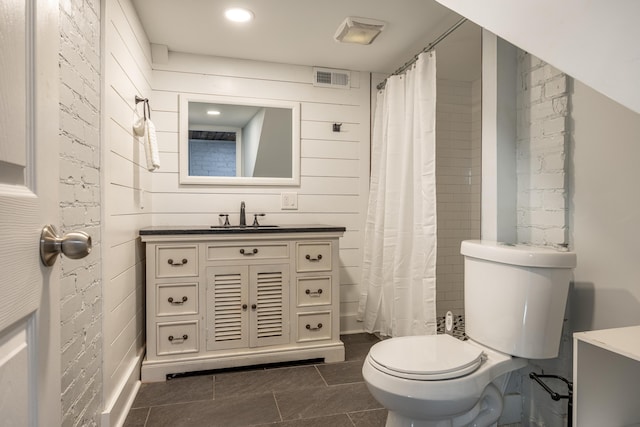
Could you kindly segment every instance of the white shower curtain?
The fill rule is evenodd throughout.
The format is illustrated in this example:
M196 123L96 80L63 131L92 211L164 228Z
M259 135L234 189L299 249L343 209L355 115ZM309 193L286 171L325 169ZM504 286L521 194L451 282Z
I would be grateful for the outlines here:
M436 85L435 51L420 54L416 64L403 75L389 77L384 90L378 91L373 128L372 153L372 168L369 201L364 240L363 279L364 290L359 300L358 319L364 322L364 329L369 332L378 332L387 336L436 334L435 297L436 245L435 133Z

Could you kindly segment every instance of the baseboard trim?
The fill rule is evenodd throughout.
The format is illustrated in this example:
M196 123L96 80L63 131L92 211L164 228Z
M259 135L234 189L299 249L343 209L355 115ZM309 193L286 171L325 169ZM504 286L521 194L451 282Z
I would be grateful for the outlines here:
M131 408L141 384L140 377L141 367L144 355L144 348L142 348L139 353L129 366L128 374L120 383L114 393L113 397L107 405L101 415L101 427L119 427L123 426L129 411Z
M348 334L361 333L365 332L363 328L364 323L356 319L357 315L355 314L348 315L342 315L340 318L340 334Z

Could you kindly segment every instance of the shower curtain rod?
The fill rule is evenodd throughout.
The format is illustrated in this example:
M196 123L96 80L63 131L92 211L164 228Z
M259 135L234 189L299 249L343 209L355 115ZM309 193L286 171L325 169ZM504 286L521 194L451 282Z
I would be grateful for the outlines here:
M387 79L391 77L402 73L403 72L416 62L420 54L431 50L439 43L452 33L459 27L467 21L467 18L462 18L428 45L424 48L409 61L399 68L394 72L383 80L380 84L377 85L377 89L379 90L384 88L386 84Z

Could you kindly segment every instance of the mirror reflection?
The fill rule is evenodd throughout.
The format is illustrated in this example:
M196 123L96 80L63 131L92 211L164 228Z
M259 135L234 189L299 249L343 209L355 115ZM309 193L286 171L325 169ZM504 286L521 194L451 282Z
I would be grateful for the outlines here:
M182 183L261 185L290 185L298 181L299 155L299 107L294 103L232 99L223 101L210 97L206 99L185 98L181 103L180 116L181 126L180 159L180 175Z

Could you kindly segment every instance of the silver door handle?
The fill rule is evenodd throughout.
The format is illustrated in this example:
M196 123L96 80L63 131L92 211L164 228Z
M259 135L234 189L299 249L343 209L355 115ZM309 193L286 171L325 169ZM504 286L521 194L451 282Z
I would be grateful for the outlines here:
M40 241L40 255L42 263L46 266L53 266L57 258L58 254L62 253L70 259L80 259L85 257L91 252L92 246L91 236L82 231L66 233L63 237L59 237L55 228L53 225L47 225L42 229Z

